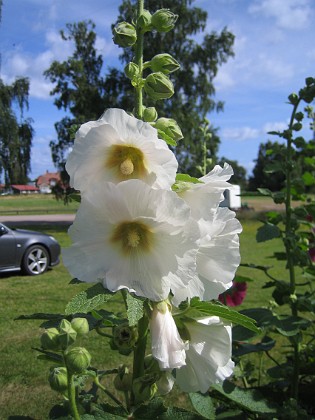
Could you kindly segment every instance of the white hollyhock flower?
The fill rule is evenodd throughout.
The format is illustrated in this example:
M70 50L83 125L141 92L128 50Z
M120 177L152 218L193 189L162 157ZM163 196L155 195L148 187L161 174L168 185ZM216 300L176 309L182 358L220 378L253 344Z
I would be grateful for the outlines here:
M151 188L140 180L128 180L118 184L108 183L100 184L84 195L73 225L68 229L74 245L63 251L64 263L72 275L85 282L102 282L105 287L114 292L123 288L154 301L160 301L167 298L173 286L170 281L169 275L179 270L182 274L181 278L175 276L178 287L185 288L195 273L195 258L198 248L199 229L197 223L190 219L190 208L172 191Z
M181 338L172 315L169 309L169 305L165 302L160 302L155 304L150 318L150 325L152 348L152 356L158 361L160 369L164 370L169 369L178 368L185 365L185 349L187 347Z
M186 365L176 370L176 382L183 391L188 392L200 392L205 393L212 384L219 383L228 377L233 373L234 363L231 359L231 326L222 322L219 317L211 316L211 317L200 319L195 322L184 322L186 329L186 333L189 337L189 348L186 352Z
M81 126L77 133L73 148L66 163L66 169L70 177L70 185L82 192L89 190L100 182L109 181L115 183L130 179L140 179L155 188L169 189L175 181L175 177L178 165L175 157L164 141L158 138L157 131L149 124L129 115L121 109L108 109L99 120L86 123Z

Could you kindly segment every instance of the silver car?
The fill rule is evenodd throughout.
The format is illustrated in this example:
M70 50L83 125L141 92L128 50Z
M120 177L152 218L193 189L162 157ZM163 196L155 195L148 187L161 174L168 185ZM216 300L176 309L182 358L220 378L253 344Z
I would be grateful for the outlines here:
M60 250L60 246L54 237L38 232L26 230L10 228L0 222L0 272L4 272L18 270L22 270L25 274L32 275L39 275L45 272L49 267L53 267L59 263Z

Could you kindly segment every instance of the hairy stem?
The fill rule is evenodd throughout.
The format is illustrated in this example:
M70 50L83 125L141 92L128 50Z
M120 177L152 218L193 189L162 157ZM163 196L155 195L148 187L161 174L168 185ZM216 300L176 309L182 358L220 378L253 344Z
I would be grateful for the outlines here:
M80 416L77 408L76 401L76 392L74 383L73 376L70 372L69 374L69 370L67 368L68 388L68 394L70 407L71 413L72 415L75 420L80 420Z
M137 40L135 46L135 62L139 68L139 80L142 81L143 67L143 43L144 35L141 29L137 25ZM140 119L142 119L143 113L143 98L142 91L143 87L140 81L140 84L135 87L135 116ZM143 13L144 7L144 0L137 0L137 18Z

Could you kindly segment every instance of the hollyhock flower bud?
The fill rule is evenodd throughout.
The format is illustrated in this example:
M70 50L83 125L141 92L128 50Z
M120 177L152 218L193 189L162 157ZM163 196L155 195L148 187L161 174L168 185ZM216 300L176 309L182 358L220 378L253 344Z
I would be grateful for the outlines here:
M52 369L50 373L48 378L51 388L56 391L62 393L67 390L68 383L67 376L67 369L64 367L57 367Z
M59 340L60 346L63 350L67 349L67 347L74 343L77 337L77 333L73 328L71 324L68 320L64 319L63 319L60 324L59 329Z
M136 28L132 24L125 22L119 22L113 29L113 40L115 44L120 46L123 47L130 47L135 44L135 43L137 39Z
M173 13L168 9L160 9L155 12L152 17L151 22L153 27L159 32L167 32L174 28L175 24L177 20L178 16Z
M119 391L130 391L132 388L132 375L129 371L129 369L125 366L119 366L119 371L117 375L114 380L114 384L115 388Z
M71 324L72 328L76 331L78 336L83 336L88 334L89 330L89 324L86 318L74 318L71 322Z
M147 107L146 109L145 107L143 114L143 118L145 122L152 122L156 121L156 120L158 116L157 112L155 108L156 107Z
M145 375L143 376L135 379L132 386L133 388L133 392L135 397L136 403L139 403L151 400L153 398L157 391L157 386L155 382L156 380L155 376L149 375Z
M183 135L181 130L177 123L174 119L161 117L163 118L160 118L155 122L154 127L159 131L157 132L161 131L164 133L169 137L174 140L177 141L183 138Z
M152 346L152 354L158 361L161 370L169 369L178 368L184 365L186 356L185 353L186 346L180 336L170 310L168 303L164 301L153 304L153 309L150 320L150 326Z
M113 329L113 338L112 342L113 346L113 349L117 349L122 354L129 354L135 346L137 342L138 338L138 331L137 327L133 326L129 326L127 323L122 325L116 326Z
M170 54L164 53L156 55L155 55L150 62L150 66L153 72L161 72L164 74L168 74L173 72L179 69L180 65L175 58L173 58Z
M158 100L170 98L174 93L174 88L172 83L170 79L161 72L152 73L145 79L144 88L145 92L154 100Z
M81 347L75 347L68 351L65 356L66 365L70 372L73 373L81 373L85 370L90 366L91 359L91 355L90 354L85 348Z
M163 371L161 375L159 380L156 383L158 389L158 393L161 395L165 395L169 393L172 390L175 380L174 376L172 375L170 371Z
M41 337L41 345L43 349L50 350L54 350L58 349L59 345L59 331L55 328L50 328L46 330L45 330Z
M142 29L142 32L144 32L148 31L152 29L151 21L152 17L151 13L147 10L143 10L137 21L137 23L138 27Z
M127 77L132 80L135 77L139 75L139 69L138 65L132 62L130 62L125 66L124 70L126 77Z

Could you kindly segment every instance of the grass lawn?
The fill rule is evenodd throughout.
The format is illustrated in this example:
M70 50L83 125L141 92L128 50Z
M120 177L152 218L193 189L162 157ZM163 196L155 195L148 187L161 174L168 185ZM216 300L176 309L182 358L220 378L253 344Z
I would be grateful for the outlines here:
M0 274L0 334L1 338L0 347L1 351L0 364L0 419L6 419L10 416L29 416L34 419L42 420L48 417L49 408L58 400L58 395L50 389L47 382L48 368L47 362L36 360L36 352L30 349L39 345L40 330L38 321L13 321L16 316L23 314L31 314L36 312L63 313L67 302L87 285L68 285L71 277L62 264L42 275L36 278L17 275ZM263 265L274 265L273 274L280 278L284 278L285 274L284 265L269 258L273 252L282 250L280 239L256 245L255 237L256 231L260 223L254 220L244 220L241 238L242 263L253 263ZM270 289L261 289L266 280L262 272L241 267L238 273L256 279L248 285L248 294L241 308L267 306L270 299ZM93 365L99 368L106 368L117 366L119 355L109 352L108 340L97 336L93 331L87 338L83 339L83 343L91 352ZM48 225L37 227L32 225L31 230L37 229L54 235L63 247L69 246L70 242L66 232L66 227ZM110 305L117 308L120 304L117 294L117 301L111 301ZM120 363L126 363L126 357Z
M79 205L76 201L72 201L66 206L62 200L56 200L53 194L30 194L28 195L14 195L0 196L0 215L8 215L25 213L32 214L55 213L72 213L76 211Z

